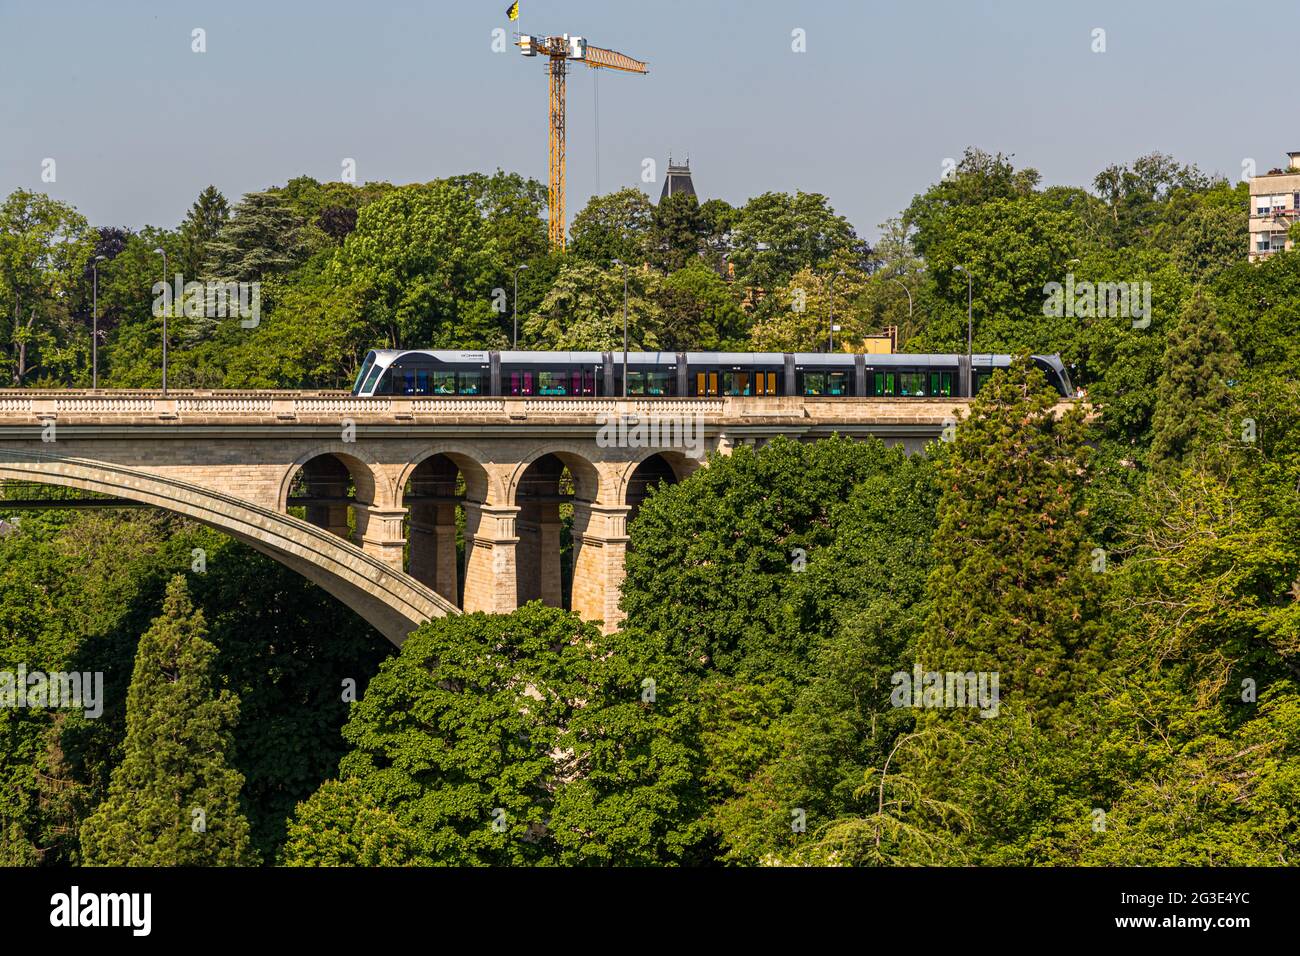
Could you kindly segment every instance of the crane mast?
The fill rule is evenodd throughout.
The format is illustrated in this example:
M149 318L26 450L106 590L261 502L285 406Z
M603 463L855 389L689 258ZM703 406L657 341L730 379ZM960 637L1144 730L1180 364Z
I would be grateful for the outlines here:
M615 51L588 45L584 37L565 35L542 37L521 35L517 42L524 56L546 55L548 62L549 92L548 239L553 250L564 250L566 243L566 81L568 60L584 62L589 67L644 74L649 73L647 64Z

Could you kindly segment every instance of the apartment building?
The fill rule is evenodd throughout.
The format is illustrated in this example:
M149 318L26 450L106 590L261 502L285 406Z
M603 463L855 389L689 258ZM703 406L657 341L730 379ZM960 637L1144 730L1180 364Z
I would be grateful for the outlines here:
M1287 237L1289 227L1300 218L1300 151L1288 153L1288 169L1272 169L1266 174L1250 179L1249 258L1252 262L1261 260L1278 251L1291 249L1293 244Z

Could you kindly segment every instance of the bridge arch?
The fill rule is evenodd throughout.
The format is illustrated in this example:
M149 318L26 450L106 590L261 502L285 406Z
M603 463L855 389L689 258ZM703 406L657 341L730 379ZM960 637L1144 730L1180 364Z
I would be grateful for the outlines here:
M13 479L61 486L128 499L180 514L228 534L303 575L352 608L398 647L410 631L430 618L458 612L453 604L412 578L326 530L289 515L272 511L253 503L175 479L157 476L112 463L5 447L0 450L0 479Z
M606 491L598 465L591 460L590 453L591 449L569 443L548 443L535 449L521 459L511 472L506 485L504 503L515 504L524 475L534 463L550 454L559 459L568 470L574 481L576 500L590 502L600 501L602 492Z
M468 499L478 503L506 500L506 491L500 475L484 465L489 459L484 451L464 443L437 442L413 456L396 479L394 499L396 508L404 505L405 490L417 468L425 461L440 455L444 456L457 466L465 480Z
M280 511L287 511L288 501L294 481L300 470L314 460L332 456L347 468L356 488L358 503L391 508L393 499L392 487L381 478L378 461L367 450L357 444L334 441L316 446L296 458L282 476L277 502Z
M498 469L489 470L483 463L485 457L482 452L459 443L438 443L417 453L401 471L396 481L396 503L398 510L405 510L406 571L460 607L463 601L462 588L473 549L470 514L490 499L500 501L501 481ZM463 481L463 494L458 488Z
M624 463L614 480L615 488L615 499L618 503L631 506L635 503L631 499L633 481L659 460L670 470L674 482L683 481L704 464L702 459L693 458L680 450L648 448Z

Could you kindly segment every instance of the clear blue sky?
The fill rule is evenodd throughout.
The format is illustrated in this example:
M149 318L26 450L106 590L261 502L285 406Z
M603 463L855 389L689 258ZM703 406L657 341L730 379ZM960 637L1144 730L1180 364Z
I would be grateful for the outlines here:
M1046 183L1086 185L1100 168L1158 149L1236 180L1247 156L1265 171L1300 143L1286 63L1300 26L1300 9L1289 3L1238 5L1204 0L1090 0L1086 2L919 0L871 3L836 0L521 0L520 28L535 34L573 33L650 62L649 77L602 72L599 83L601 192L639 182L642 158L689 154L698 192L737 203L766 190L823 191L868 239L968 145L1014 153L1017 164L1038 167ZM492 28L507 27L506 0L321 2L0 0L0 197L17 188L40 189L75 205L96 224L174 226L202 187L213 182L231 198L300 175L338 179L344 157L356 158L358 179L403 183L499 167L547 179L546 80L542 60L491 51ZM575 66L569 82L569 215L595 190L594 71ZM206 29L207 53L191 53L191 29ZM57 161L57 183L39 180L44 157ZM791 52L793 29L806 30L807 53ZM1105 28L1107 51L1092 53L1092 29Z

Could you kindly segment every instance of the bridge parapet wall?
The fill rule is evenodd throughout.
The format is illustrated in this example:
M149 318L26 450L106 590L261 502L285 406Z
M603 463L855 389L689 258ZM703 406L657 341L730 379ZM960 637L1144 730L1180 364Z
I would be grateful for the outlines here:
M141 392L29 392L0 390L0 426L39 424L52 419L62 424L340 424L347 420L358 424L505 424L528 422L582 426L598 424L612 416L696 416L710 426L724 427L729 424L820 425L844 423L861 426L917 425L938 429L947 417L962 418L969 404L963 400L770 397L676 398L659 399L463 397L436 398L422 397L355 398L345 393L248 392L172 394Z

